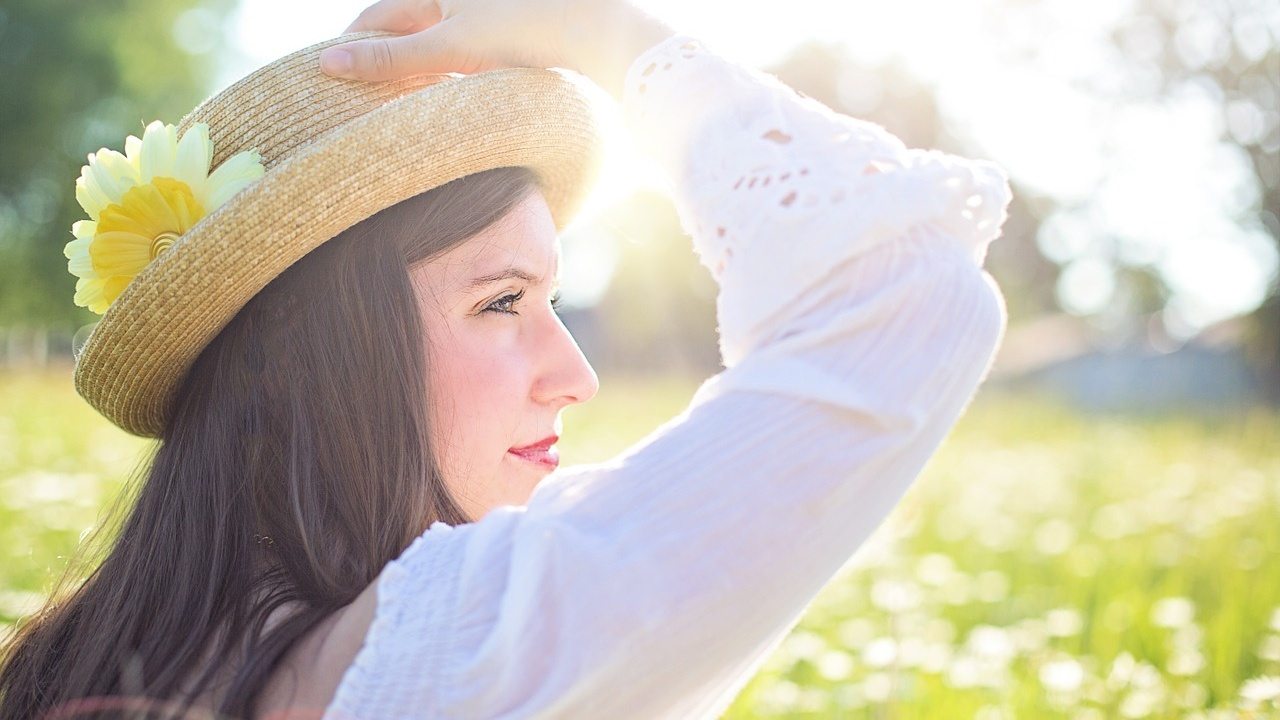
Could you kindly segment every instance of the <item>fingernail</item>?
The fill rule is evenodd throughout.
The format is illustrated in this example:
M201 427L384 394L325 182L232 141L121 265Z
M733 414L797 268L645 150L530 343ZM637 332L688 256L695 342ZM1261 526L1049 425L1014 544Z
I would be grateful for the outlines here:
M351 54L345 50L335 49L327 49L321 53L320 60L322 70L331 75L345 76L349 74L353 66L353 60Z

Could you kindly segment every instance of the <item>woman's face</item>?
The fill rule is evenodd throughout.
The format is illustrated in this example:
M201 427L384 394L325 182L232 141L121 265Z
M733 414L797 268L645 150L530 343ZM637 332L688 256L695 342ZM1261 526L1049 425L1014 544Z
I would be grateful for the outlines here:
M555 467L526 459L509 450L535 444L562 431L561 408L589 400L598 390L598 377L550 304L558 288L559 240L550 211L541 193L535 191L503 218L482 233L411 270L427 335L432 442L448 487L474 522L496 506L525 504L537 483ZM508 274L526 272L532 280Z

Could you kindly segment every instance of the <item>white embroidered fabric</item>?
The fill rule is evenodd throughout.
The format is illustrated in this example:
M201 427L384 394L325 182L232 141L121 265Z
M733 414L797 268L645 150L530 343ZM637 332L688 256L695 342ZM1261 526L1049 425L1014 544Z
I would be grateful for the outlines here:
M1005 172L993 162L960 158L934 150L910 149L879 125L838 113L813 98L804 96L766 72L728 62L696 38L684 34L652 48L628 70L626 118L644 148L675 176L674 200L700 259L723 287L719 311L722 356L728 368L787 320L785 308L835 266L926 220L957 239L981 266L989 243L999 235L1011 196ZM756 249L778 237L795 238L786 248ZM725 275L722 268L734 259L751 267Z
M981 265L1004 220L1011 195L1004 171L990 162L908 148L880 126L843 116L756 70L732 62L683 33L649 48L629 67L622 106L633 137L664 169L684 228L716 281L720 344L726 369L701 384L686 409L609 461L562 468L542 481L524 507L497 507L478 522L453 527L437 521L381 573L374 621L324 718L717 718L799 619L809 603L889 514L962 414L987 373L1008 322L1002 293Z

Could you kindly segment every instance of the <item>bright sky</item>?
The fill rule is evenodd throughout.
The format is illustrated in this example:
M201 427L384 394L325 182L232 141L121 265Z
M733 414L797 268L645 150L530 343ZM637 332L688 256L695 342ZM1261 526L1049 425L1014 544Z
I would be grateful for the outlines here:
M1133 0L1042 0L1038 2L927 0L792 0L785 4L755 0L638 0L642 6L736 60L760 68L781 59L791 47L810 38L843 43L854 58L871 64L895 56L936 90L941 110L956 133L969 136L982 151L973 154L1004 164L1020 190L1053 197L1062 209L1047 219L1036 242L1049 257L1065 264L1057 295L1067 310L1086 315L1120 302L1109 254L1158 266L1176 293L1166 318L1178 334L1187 335L1214 321L1251 310L1262 300L1278 265L1274 247L1261 229L1232 221L1246 214L1259 193L1240 148L1217 140L1224 127L1212 87L1190 85L1164 105L1135 101L1152 78L1115 73L1106 34L1115 19L1127 13ZM242 58L225 64L219 89L273 58L340 33L369 2L280 0L245 0L228 27ZM607 285L614 257L604 242L574 242L573 227L565 235L565 302L588 303ZM654 185L653 167L631 151L622 132L613 132L603 177L584 218L637 188ZM1176 40L1183 57L1207 59L1216 49L1194 16ZM1236 41L1263 51L1280 36L1279 12L1269 28L1237 30ZM1234 137L1266 131L1266 119L1245 109L1228 116ZM1121 101L1103 99L1077 89L1082 81L1101 79ZM612 103L604 102L607 122L619 123ZM1033 66L1024 59L1034 49L1042 62ZM850 86L851 97L870 89Z

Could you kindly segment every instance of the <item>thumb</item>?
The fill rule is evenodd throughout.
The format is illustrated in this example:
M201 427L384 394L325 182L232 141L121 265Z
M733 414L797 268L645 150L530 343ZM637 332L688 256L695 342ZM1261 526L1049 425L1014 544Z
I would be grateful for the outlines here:
M394 80L415 75L452 72L457 70L458 60L445 23L440 23L422 31L408 35L371 39L338 45L324 50L320 56L321 71L329 75L353 80L376 81Z

